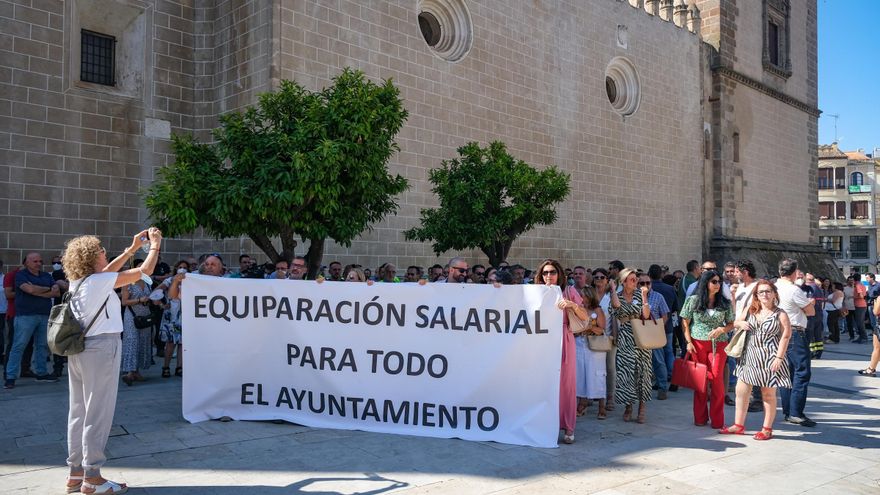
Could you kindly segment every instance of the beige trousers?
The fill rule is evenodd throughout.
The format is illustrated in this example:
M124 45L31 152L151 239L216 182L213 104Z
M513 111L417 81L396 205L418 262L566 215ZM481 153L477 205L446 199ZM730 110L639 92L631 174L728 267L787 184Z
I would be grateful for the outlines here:
M113 420L117 396L121 358L121 340L119 332L85 338L85 351L68 357L69 391L68 448L69 456L66 463L73 469L84 468L86 477L96 477L100 475L100 470L106 460L105 450Z

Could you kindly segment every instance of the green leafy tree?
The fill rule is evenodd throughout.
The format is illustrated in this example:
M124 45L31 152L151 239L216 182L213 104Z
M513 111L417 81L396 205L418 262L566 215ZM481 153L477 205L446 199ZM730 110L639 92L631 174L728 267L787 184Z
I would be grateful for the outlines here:
M405 231L408 240L431 241L436 255L446 251L478 248L484 252L494 267L505 260L516 238L538 225L549 225L556 221L555 204L563 201L569 193L570 176L552 166L540 171L521 160L516 159L508 153L504 144L496 141L484 148L474 141L458 149L459 157L442 163L442 167L431 170L429 179L433 186L432 190L440 199L440 208L421 209L421 226Z
M378 85L366 79L362 72L345 68L329 88L314 93L291 81L282 81L278 90L260 95L257 105L221 116L221 126L214 131L215 143L200 143L191 136L172 136L172 146L176 159L174 163L160 169L158 179L146 193L146 204L151 215L166 234L172 236L190 233L200 227L216 238L247 236L274 261L292 258L298 238L311 241L308 253L309 273L312 277L320 266L326 239L330 238L345 246L370 226L398 208L395 196L408 188L407 179L388 173L387 162L398 147L393 140L407 116L397 89L389 79ZM271 240L277 236L283 248L278 252Z

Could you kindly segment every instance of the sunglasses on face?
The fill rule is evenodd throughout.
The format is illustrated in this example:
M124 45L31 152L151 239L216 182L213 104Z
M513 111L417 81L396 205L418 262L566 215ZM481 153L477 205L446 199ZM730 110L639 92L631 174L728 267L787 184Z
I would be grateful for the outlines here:
M558 271L554 269L550 270L546 270L542 271L542 275L547 276L554 276L558 274Z
M453 269L462 273L468 273L469 269L468 268L450 267Z
M720 280L716 279L713 279L708 282L714 285L716 285L720 284Z
M771 294L774 292L771 290L761 290L756 292L759 295L766 295Z
M605 280L608 278L603 275L596 275L592 277L594 278L592 279L597 280Z
M651 282L647 281L641 281L643 282L639 282L638 285L639 287L646 286L650 286L651 284Z

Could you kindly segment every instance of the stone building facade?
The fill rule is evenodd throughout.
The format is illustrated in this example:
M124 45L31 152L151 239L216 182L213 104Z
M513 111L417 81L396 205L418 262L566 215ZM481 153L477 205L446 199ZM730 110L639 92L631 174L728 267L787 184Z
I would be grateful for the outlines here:
M311 89L323 88L344 67L351 65L375 79L393 78L411 115L397 138L401 151L391 160L390 169L410 179L411 188L399 197L401 208L347 248L329 244L326 257L372 266L389 261L401 266L439 262L428 244L405 242L402 232L417 223L420 208L437 204L427 181L428 172L467 141L503 140L514 155L540 168L554 164L572 175L572 191L554 225L536 229L515 242L509 259L530 266L547 256L567 264L604 265L612 257L643 266L653 261L681 267L691 257L743 255L742 248L809 255L819 253L816 213L816 0L769 0L747 3L730 0L599 0L587 2L506 2L499 0L271 0L1 0L0 5L0 256L9 263L28 251L58 252L70 236L96 232L113 249L122 249L129 234L150 223L139 193L152 181L158 168L174 160L169 151L169 133L192 133L207 140L222 113L243 108L284 79L294 79ZM110 85L82 81L83 45L96 35L115 38L113 81ZM248 239L210 240L198 235L169 240L165 258L211 251L258 254ZM475 261L485 259L480 252L463 253Z
M843 271L843 276L855 271L861 273L875 272L877 268L877 237L876 204L878 200L875 167L875 161L861 151L844 152L835 143L818 147L819 154L817 180L818 194L818 214L821 246L830 252Z

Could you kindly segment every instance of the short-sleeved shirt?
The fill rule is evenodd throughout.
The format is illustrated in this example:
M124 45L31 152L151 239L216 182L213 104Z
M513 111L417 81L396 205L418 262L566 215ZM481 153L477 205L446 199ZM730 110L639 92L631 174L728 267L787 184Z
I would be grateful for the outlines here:
M10 272L4 275L3 280L4 294L7 287L13 288L14 284L15 276L18 270L18 267ZM3 296L7 303L6 318L10 320L14 318L15 314L14 297L10 298L6 297L5 294Z
M17 271L14 279L15 295L15 312L16 316L22 316L41 315L48 316L51 310L52 304L52 299L29 294L21 290L21 285L27 283L38 286L51 288L55 282L50 273L40 271L36 276L26 269Z
M70 281L70 290L73 294L71 301L71 305L74 315L82 326L86 327L98 313L105 300L108 302L87 333L86 338L102 334L120 333L123 329L120 300L114 290L118 275L115 271L107 273L96 273L84 279Z
M797 327L806 328L808 322L807 317L802 308L809 304L809 299L803 291L796 285L787 279L781 278L775 283L779 296L779 307L787 313L792 325Z
M682 319L691 321L689 326L691 337L694 339L707 341L710 340L708 333L719 327L724 327L734 321L733 308L729 307L722 309L709 309L702 311L697 308L698 300L698 296L694 295L687 298L679 315ZM729 336L725 333L714 340L717 341L727 341Z
M648 293L648 302L650 306L650 309L653 319L660 319L669 313L670 311L665 299L660 293L654 290L650 290Z
M854 288L849 286L845 286L843 290L844 296L844 308L852 312L855 309L853 296Z
M735 305L735 312L734 317L736 318L742 315L752 303L754 295L753 292L757 284L756 280L751 283L746 285L741 285L736 292Z
M871 305L876 298L880 297L880 283L875 282L873 285L869 285L867 289L868 304Z
M867 295L867 289L864 284L860 282L856 282L853 293L853 303L855 308L867 308L867 303L866 299Z

